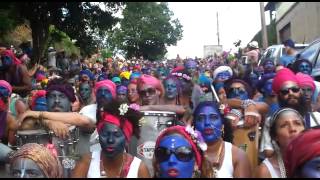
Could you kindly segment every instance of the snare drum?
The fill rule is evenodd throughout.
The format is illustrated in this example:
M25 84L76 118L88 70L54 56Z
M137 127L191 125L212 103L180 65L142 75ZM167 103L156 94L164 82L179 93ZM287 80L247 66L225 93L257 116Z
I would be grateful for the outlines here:
M142 111L143 114L144 112L144 117L141 119L139 123L140 127L140 139L137 140L134 136L129 145L129 153L134 155L136 156L146 163L150 173L153 174L153 170L152 161L154 150L156 140L161 131L169 127L176 125L176 113L172 112L162 111Z
M36 143L45 145L48 144L51 138L51 134L47 131L43 129L39 129L37 130L27 130L17 131L16 137L17 139L17 149L25 144L30 143Z
M57 147L59 156L69 156L74 155L77 143L79 142L79 128L78 128L75 126L70 126L69 129L69 136L65 139L60 138L54 135L53 138L53 142L55 145ZM52 130L51 133L53 133Z

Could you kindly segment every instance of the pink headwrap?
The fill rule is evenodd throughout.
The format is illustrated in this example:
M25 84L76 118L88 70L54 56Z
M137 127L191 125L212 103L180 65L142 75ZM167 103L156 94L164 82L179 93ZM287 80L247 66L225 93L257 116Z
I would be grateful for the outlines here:
M139 90L141 86L145 84L148 85L150 85L155 88L159 91L160 91L160 97L164 94L164 90L162 85L160 81L156 78L150 75L143 74L138 80L138 88Z
M103 128L103 124L106 122L111 123L119 127L123 132L127 141L130 142L131 138L133 134L133 127L131 123L126 118L122 127L120 126L120 122L119 117L113 115L108 113L104 112L102 116L102 119L98 122L97 129L98 133L100 133L102 128Z
M31 107L33 108L36 104L36 102L37 98L41 97L45 97L46 95L46 91L44 90L39 90L35 92L32 97L32 102Z
M288 178L293 177L294 173L304 164L314 158L320 156L320 140L319 142L320 134L320 129L309 129L296 137L290 142L286 149L286 151L284 155L285 164L287 172Z
M0 86L4 87L9 90L10 94L12 93L12 87L8 82L4 80L0 80Z
M183 137L187 139L187 140L191 145L194 152L195 152L196 162L199 168L200 166L201 168L202 160L202 156L201 152L198 148L196 143L193 141L191 137L186 130L186 128L185 126L181 126L177 125L178 126L173 126L166 129L162 132L161 133L158 137L156 141L155 149L159 147L160 140L170 132L177 132L182 135L183 135Z
M13 50L6 50L1 53L2 56L6 56L10 57L13 61L15 65L17 65L21 64L21 61L16 57L12 51Z
M116 98L116 86L112 81L108 80L102 80L104 81L100 81L95 84L95 94L96 94L98 89L102 87L107 87L111 93L113 98Z
M281 87L284 83L288 81L292 81L298 84L298 81L296 76L290 69L286 68L283 68L277 72L273 80L272 86L272 90L277 94L279 93Z
M299 72L299 73L296 74L296 75L298 82L298 83L300 87L304 86L308 86L312 88L312 92L314 92L316 87L313 79L310 75Z

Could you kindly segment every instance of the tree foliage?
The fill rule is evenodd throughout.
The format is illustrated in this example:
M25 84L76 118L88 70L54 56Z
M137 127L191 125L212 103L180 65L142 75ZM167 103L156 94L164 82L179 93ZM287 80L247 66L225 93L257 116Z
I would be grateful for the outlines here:
M163 58L167 52L166 47L172 45L176 45L177 41L181 40L183 31L180 23L178 19L172 19L173 13L168 7L167 3L163 2L159 3L153 2L128 2L123 12L123 18L120 22L120 27L115 28L114 32L111 36L110 41L111 45L114 49L121 50L127 58L134 57L138 57L142 56L147 59L153 60Z
M32 58L35 63L43 56L48 38L50 25L55 25L56 28L66 33L72 39L78 40L76 45L80 47L84 55L90 54L97 50L98 45L101 43L101 36L105 35L105 31L112 28L112 26L119 20L112 15L125 3L117 2L91 3L92 2L61 2L1 2L0 7L1 11L9 8L11 12L15 12L14 15L7 17L17 21L26 19L30 22L30 26L32 30L33 50L34 57ZM101 5L105 7L105 9L101 9Z

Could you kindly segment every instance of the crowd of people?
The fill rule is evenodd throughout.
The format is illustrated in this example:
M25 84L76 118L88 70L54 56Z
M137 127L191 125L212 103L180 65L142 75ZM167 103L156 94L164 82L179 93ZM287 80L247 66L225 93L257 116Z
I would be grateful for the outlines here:
M279 64L267 59L259 64L260 54L258 42L250 42L244 53L248 57L245 62L236 54L225 52L209 58L189 58L183 59L178 56L175 60L155 61L134 58L129 60L123 60L119 58L106 58L101 61L91 62L86 59L80 59L74 54L67 61L65 53L56 53L53 47L49 47L47 64L37 64L30 68L30 59L27 53L15 54L10 47L0 46L1 63L0 69L0 165L10 165L8 174L12 177L21 178L34 178L38 177L55 178L101 178L105 177L134 178L236 178L251 177L264 178L309 177L320 178L319 166L320 162L320 126L320 101L318 97L320 86L311 76L312 66L308 60L296 60L292 58L294 44L291 39L284 43L288 54L281 59Z

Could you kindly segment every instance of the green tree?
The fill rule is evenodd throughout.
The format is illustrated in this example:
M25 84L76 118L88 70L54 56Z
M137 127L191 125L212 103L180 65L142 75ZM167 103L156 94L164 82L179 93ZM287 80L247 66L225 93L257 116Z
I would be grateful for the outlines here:
M123 12L123 18L120 22L120 27L116 28L111 36L110 41L112 48L124 52L123 54L126 58L143 56L145 58L152 60L163 58L167 52L167 46L174 45L182 38L182 26L178 19L172 19L173 13L168 7L168 4L164 2L159 3L153 2L128 2Z
M44 56L45 49L49 34L49 26L54 25L58 29L66 33L72 39L77 40L76 45L80 47L84 53L84 55L92 53L97 50L98 45L101 43L101 36L103 36L105 31L112 28L112 26L119 20L112 15L119 10L123 3L119 2L96 3L86 2L1 2L0 7L1 11L8 8L12 8L10 12L15 12L14 16L10 16L10 18L17 20L25 19L29 21L32 30L33 48L33 53L34 57L32 58L33 62L38 62L40 58ZM104 9L100 8L104 6Z

